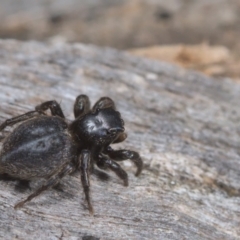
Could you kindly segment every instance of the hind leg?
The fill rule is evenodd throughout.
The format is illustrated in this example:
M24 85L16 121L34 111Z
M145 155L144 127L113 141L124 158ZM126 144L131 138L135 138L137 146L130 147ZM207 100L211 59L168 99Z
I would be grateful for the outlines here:
M69 164L70 165L65 166L57 173L53 175L39 188L33 193L26 198L25 200L21 201L14 206L15 209L18 208L22 207L25 203L30 201L34 198L41 194L44 191L50 188L51 187L56 186L60 181L63 177L69 174L75 170L73 166Z
M65 118L61 108L59 104L54 100L50 101L48 101L41 104L35 107L35 111L31 111L13 118L8 119L0 125L0 132L8 126L12 126L15 125L15 124L32 118L39 115L44 114L46 114L43 112L49 109L50 109L52 115L54 116L58 116L62 118Z
M86 114L90 111L90 101L88 97L88 96L81 94L83 95L80 95L76 98L74 106L74 114L75 118L81 117L82 116Z
M62 118L66 118L65 117L61 108L59 104L54 100L50 100L52 101L47 101L42 103L42 104L36 106L35 109L36 111L40 112L40 113L45 111L49 109L50 109L52 116L58 116Z
M42 114L37 111L32 111L28 112L22 115L5 120L5 122L3 122L0 126L0 131L1 131L7 127L7 126L11 126L15 125L15 124L32 118L40 114Z

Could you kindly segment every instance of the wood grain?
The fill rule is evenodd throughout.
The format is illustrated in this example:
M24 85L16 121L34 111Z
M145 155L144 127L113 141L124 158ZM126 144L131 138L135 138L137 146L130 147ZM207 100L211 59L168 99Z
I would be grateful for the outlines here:
M111 172L109 181L100 181L95 175L91 176L92 197L95 210L94 216L90 216L85 204L79 176L69 176L63 179L63 192L48 190L18 211L13 209L14 204L29 194L41 182L37 181L32 183L32 190L20 194L14 188L15 182L0 182L0 239L87 239L87 236L97 239L160 239L193 240L240 239L240 124L240 85L228 79L216 80L206 77L195 72L190 72L165 63L143 59L116 50L80 44L66 45L50 45L34 42L0 41L0 121L34 109L35 105L46 100L56 99L61 105L68 119L73 120L73 103L78 94L87 94L93 103L101 97L106 96L113 98L126 123L128 137L125 142L114 146L116 148L129 148L140 152L145 164L144 171L137 179L134 175L135 167L127 161L121 165L129 174L129 187L122 186L122 182ZM8 128L0 134L1 140L10 132L12 128Z

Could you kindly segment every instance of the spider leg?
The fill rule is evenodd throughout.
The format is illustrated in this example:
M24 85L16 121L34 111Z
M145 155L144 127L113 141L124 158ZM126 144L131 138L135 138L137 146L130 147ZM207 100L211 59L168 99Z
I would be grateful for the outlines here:
M97 109L112 108L115 110L116 110L115 104L113 100L111 98L107 97L103 97L99 99L94 105L92 109L92 110L94 113Z
M50 100L52 101L47 101L42 103L42 104L36 106L35 109L35 110L39 112L43 112L49 109L50 109L52 115L54 116L58 116L62 118L66 118L65 117L61 108L59 104L54 100Z
M60 106L55 100L51 101L48 101L41 104L35 107L35 111L31 111L13 118L8 119L0 125L0 131L1 131L8 126L12 126L17 123L30 119L40 114L44 114L44 111L50 109L53 116L58 116L64 118L65 118Z
M103 97L99 99L95 104L92 109L92 110L94 113L97 109L112 108L115 110L116 110L115 104L113 100L111 98L107 97ZM118 137L113 143L118 143L123 141L127 138L127 134L123 132L124 133L120 133Z
M136 171L135 176L139 176L142 170L143 166L143 162L140 156L137 152L129 150L124 149L120 150L114 150L109 146L106 150L105 152L110 158L115 160L116 161L123 161L129 159L135 164L137 168L137 173Z
M89 175L91 168L91 156L89 151L88 150L84 150L81 152L80 159L80 164L79 168L81 175L81 180L84 191L85 197L88 204L88 207L90 214L93 214L93 208L91 203L90 192L90 184Z
M124 184L124 186L128 186L128 176L126 172L122 169L120 165L115 162L107 157L100 154L97 160L97 166L102 169L108 169L108 168L114 172L115 172L117 176L123 180Z
M57 173L48 178L46 182L39 188L33 193L26 198L25 200L21 201L14 206L15 209L18 208L22 207L25 203L30 201L34 198L41 194L41 193L49 188L54 186L58 184L61 179L62 178L67 175L71 173L74 169L75 168L71 165L69 164L67 165L66 165Z
M127 137L127 133L123 132L121 132L117 138L117 139L114 140L113 145L115 143L119 143L124 141Z
M74 106L74 112L75 118L76 118L80 117L84 115L90 111L90 101L88 97L89 96L84 95L80 95L76 98Z
M30 119L40 114L44 114L37 111L31 111L29 112L28 112L24 114L20 115L16 117L11 118L4 121L0 126L0 131L1 131L8 126L12 126L16 124L17 123Z

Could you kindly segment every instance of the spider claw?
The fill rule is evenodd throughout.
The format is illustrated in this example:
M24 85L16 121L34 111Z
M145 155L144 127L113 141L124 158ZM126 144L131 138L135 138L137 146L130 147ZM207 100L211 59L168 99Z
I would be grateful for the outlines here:
M25 203L25 201L22 201L18 203L14 206L14 209L17 209L23 207L23 206Z
M142 166L138 166L138 168L135 174L136 178L137 177L141 174L142 170Z
M90 215L94 215L94 210L91 204L89 203L88 202L88 207Z

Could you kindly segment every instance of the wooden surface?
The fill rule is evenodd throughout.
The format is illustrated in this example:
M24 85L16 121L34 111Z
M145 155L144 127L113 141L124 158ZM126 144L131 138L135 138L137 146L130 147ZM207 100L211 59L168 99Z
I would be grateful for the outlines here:
M61 105L68 119L73 119L72 107L76 96L80 94L88 94L93 103L103 95L113 98L126 123L128 137L125 142L114 146L116 149L126 147L140 152L145 164L143 172L137 179L134 175L135 169L128 160L121 165L129 174L129 187L123 187L121 181L109 171L110 179L104 182L92 174L91 181L92 198L95 210L94 216L90 216L85 204L79 176L69 176L63 179L63 192L48 190L18 211L13 209L14 204L29 194L40 182L32 182L32 190L22 193L14 191L15 182L0 182L0 239L134 239L199 240L240 239L240 110L239 106L240 94L240 85L230 80L216 80L163 63L147 60L109 49L103 49L92 46L78 44L74 45L56 45L52 46L34 42L23 43L12 41L0 41L0 121L34 109L34 106L46 100L56 99ZM10 127L0 134L1 139L9 133Z

